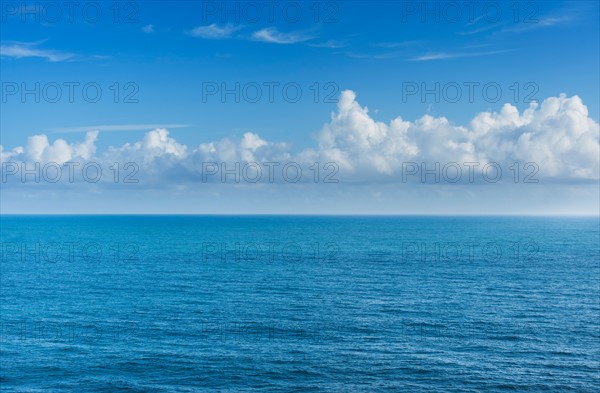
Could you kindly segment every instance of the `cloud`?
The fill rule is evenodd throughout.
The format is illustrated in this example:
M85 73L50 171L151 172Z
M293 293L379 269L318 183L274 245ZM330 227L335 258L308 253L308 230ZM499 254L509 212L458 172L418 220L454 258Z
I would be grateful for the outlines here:
M58 62L71 59L76 55L60 51L43 49L37 48L39 43L15 43L13 44L0 44L0 56L15 58L17 59L34 57L43 58L52 62Z
M588 116L588 110L579 97L549 97L540 104L532 103L528 109L519 114L518 108L506 103L499 112L484 112L476 115L467 126L454 125L446 118L426 115L412 122L397 117L388 124L378 122L371 118L366 107L362 107L357 103L355 93L351 91L343 91L338 106L338 112L332 115L332 121L325 125L318 139L320 145L312 152L316 160L330 159L351 172L367 176L375 174L399 174L402 162L475 162L486 163L537 162L545 178L582 179L599 179L600 125Z
M554 16L544 17L534 21L530 21L529 23L522 23L516 24L509 26L505 26L499 33L522 33L530 31L544 28L570 24L576 21L577 17L566 15L564 16Z
M185 145L179 143L173 138L169 137L169 130L159 128L145 134L144 138L140 141L133 143L128 143L119 148L113 148L109 150L110 155L115 155L121 157L127 157L130 159L148 162L161 157L166 157L178 160L186 158L188 149Z
M145 33L150 34L155 32L155 26L153 24L149 24L142 27L142 31Z
M508 23L493 23L469 30L456 33L460 35L464 36L477 34L494 30L493 34L514 33L522 33L535 30L562 25L567 25L579 19L573 16L566 15L562 16L549 16L538 19L534 18L524 18L524 20L518 23L506 24ZM481 20L481 16L477 20ZM473 23L468 24L472 25Z
M416 46L423 46L428 43L424 41L414 41L391 42L386 42L374 43L369 46L377 48L378 52L374 53L356 52L346 52L345 55L351 58L362 59L388 59L397 58L401 56L406 56L406 52ZM384 52L381 50L387 50Z
M476 114L468 124L457 126L444 117L423 116L413 121L397 117L385 123L372 118L368 108L360 105L355 92L347 90L342 92L335 112L317 135L314 146L294 153L291 144L284 141L268 141L255 132L245 132L241 138L231 137L190 146L180 143L164 128L158 128L146 133L141 140L110 148L96 155L97 131L87 133L84 141L71 144L60 138L51 143L46 135L36 135L29 138L25 146L6 151L0 145L1 161L33 161L62 163L75 160L97 160L108 163L121 162L137 162L145 174L156 180L151 184L175 184L179 181L198 181L204 162L296 162L303 164L335 162L339 165L340 177L346 183L378 182L382 184L399 184L404 162L435 164L477 162L481 165L492 162L504 164L535 162L539 167L539 178L544 180L597 182L600 177L600 125L590 117L587 108L578 96L549 97L540 103L533 103L521 113L514 105L506 104L497 112L484 112Z
M195 37L207 39L224 39L231 38L232 34L239 30L243 28L243 26L236 26L232 24L228 24L223 26L220 26L215 23L205 26L201 26L197 27L190 31L190 34Z
M459 35L472 35L477 34L491 30L496 29L500 29L502 26L502 24L489 24L489 25L466 31L456 33Z
M98 131L87 132L83 142L70 144L63 139L58 139L51 143L45 134L35 135L28 138L25 147L18 147L6 153L0 144L0 162L12 161L45 163L52 162L62 165L66 162L76 160L88 160L92 158L96 151L95 143L98 136Z
M250 132L246 132L240 140L225 138L219 141L200 144L196 152L196 160L203 162L235 162L239 161L250 162L264 162L291 159L290 145L282 142L269 142L264 140L257 134Z
M399 53L400 52L393 52L374 54L357 53L351 52L346 52L345 55L351 58L362 59L390 59L398 57Z
M306 42L314 38L314 37L303 32L281 32L272 27L259 30L250 35L239 35L234 37L234 33L244 28L244 26L238 25L228 24L221 26L215 23L205 26L199 26L188 32L191 36L207 39L226 39L235 38L239 39L279 44L293 44ZM322 43L317 43L310 45L315 47L338 48L347 45L344 43L330 40Z
M47 130L54 133L77 133L86 132L92 130L97 130L103 132L132 131L146 130L150 129L163 128L175 129L180 128L186 128L190 126L186 124L119 124L117 125L97 125L85 126L67 127L51 128Z
M348 43L343 41L331 40L327 40L327 41L319 43L315 43L309 44L309 46L319 48L339 49L340 48L347 47Z
M266 28L255 32L252 36L254 40L263 42L281 44L292 44L304 42L309 40L313 38L313 37L301 32L292 32L286 33L280 32L274 28Z
M324 126L318 137L318 148L313 152L308 151L308 155L314 154L314 160L332 161L336 162L343 168L352 172L359 170L371 171L373 169L380 173L391 174L402 160L411 160L418 154L419 149L415 143L410 141L407 134L409 123L405 122L398 118L388 125L374 120L368 114L368 108L361 107L356 101L356 94L351 91L343 91L338 104L338 112L332 115L331 121Z
M413 47L419 45L423 45L427 43L428 42L423 41L413 40L412 41L390 42L375 43L371 46L382 48L402 48Z
M439 60L459 58L472 57L477 57L494 55L509 52L512 50L494 50L496 51L474 52L445 52L431 53L407 59L410 61L426 61Z

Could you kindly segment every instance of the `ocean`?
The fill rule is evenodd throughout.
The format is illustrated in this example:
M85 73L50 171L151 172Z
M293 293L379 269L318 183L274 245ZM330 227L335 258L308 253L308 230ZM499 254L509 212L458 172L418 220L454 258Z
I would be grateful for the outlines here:
M1 216L0 385L4 392L175 392L318 391L351 392L401 391L405 392L554 391L597 392L600 388L600 226L597 218L501 217L161 216Z

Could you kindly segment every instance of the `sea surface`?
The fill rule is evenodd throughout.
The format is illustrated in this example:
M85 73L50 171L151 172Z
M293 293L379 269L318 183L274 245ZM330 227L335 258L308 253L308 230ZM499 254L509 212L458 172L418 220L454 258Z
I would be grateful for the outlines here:
M252 391L411 392L548 391L598 392L600 388L600 230L599 218L467 217L172 216L4 216L0 217L2 250L0 285L0 388L12 392L241 392Z

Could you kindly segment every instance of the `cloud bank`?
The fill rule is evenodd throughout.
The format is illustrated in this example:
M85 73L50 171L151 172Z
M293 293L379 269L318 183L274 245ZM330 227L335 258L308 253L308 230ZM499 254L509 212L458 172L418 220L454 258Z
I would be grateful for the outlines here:
M463 163L467 162L490 163L537 162L541 181L579 181L597 182L600 177L600 125L589 116L587 108L578 96L549 97L539 104L534 102L523 112L506 103L499 112L484 112L476 114L467 125L454 125L446 118L426 115L414 121L408 121L399 116L386 123L374 119L367 108L357 101L355 92L348 90L342 92L336 110L317 136L314 147L295 152L291 144L284 141L267 141L256 132L247 132L240 137L230 137L189 146L178 142L165 127L150 131L140 140L109 148L101 153L96 150L96 142L99 137L98 131L87 132L83 141L70 143L62 139L51 141L45 134L30 136L24 145L7 150L0 144L0 162L53 162L58 163L95 161L109 164L116 162L136 162L152 184L160 185L200 181L203 162L234 163L295 162L303 164L335 162L339 167L339 179L345 183L375 182L397 184L405 163Z

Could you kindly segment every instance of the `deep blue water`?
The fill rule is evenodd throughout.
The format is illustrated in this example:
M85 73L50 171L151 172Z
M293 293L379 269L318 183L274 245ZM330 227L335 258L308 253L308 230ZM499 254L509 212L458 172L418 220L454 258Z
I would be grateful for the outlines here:
M600 390L600 237L599 218L392 217L340 217L26 216L2 216L0 382L4 391L100 392L275 391L566 391L591 392Z

